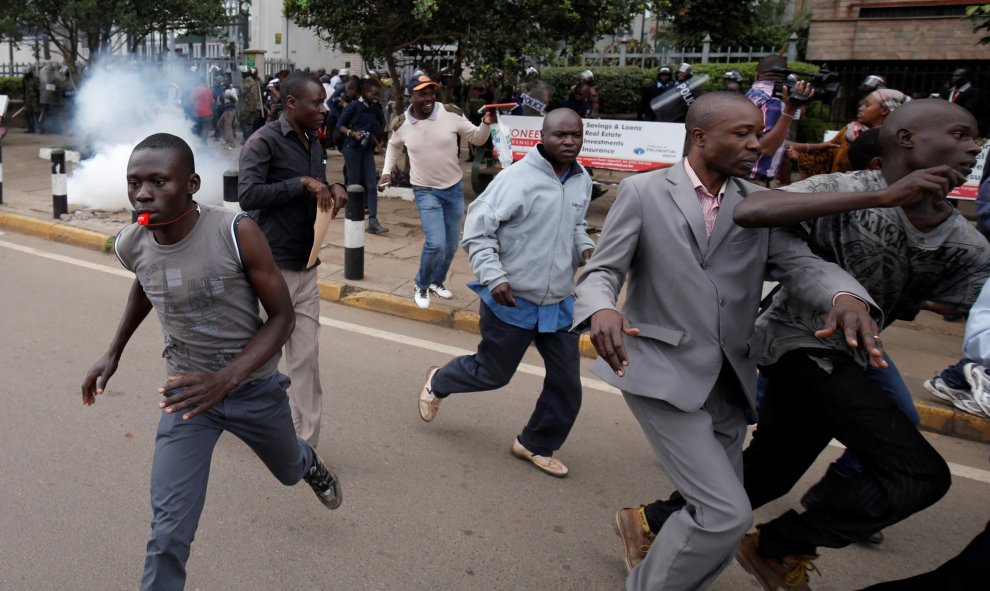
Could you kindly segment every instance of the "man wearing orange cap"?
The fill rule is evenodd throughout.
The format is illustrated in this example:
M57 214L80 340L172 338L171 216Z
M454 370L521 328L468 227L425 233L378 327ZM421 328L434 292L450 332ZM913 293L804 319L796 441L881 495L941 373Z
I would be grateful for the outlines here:
M429 308L431 294L448 300L453 296L444 283L459 242L460 225L464 214L463 175L458 160L458 135L476 145L484 145L496 116L493 111L486 112L481 126L474 126L456 106L436 102L436 90L440 85L424 74L413 77L407 84L411 106L393 121L382 173L379 182L379 191L391 182L391 172L403 148L407 149L411 166L410 177L425 236L419 270L415 279L414 301L421 308Z

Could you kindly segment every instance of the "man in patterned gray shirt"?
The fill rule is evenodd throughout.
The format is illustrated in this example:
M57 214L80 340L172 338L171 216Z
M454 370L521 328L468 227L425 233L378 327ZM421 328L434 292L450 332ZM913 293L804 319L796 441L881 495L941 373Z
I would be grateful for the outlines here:
M884 368L885 362L866 355L881 345L879 335L852 349L842 336L818 339L822 318L781 292L758 322L767 330L761 369L769 380L754 438L744 454L745 485L754 509L787 493L833 437L855 451L865 468L802 514L790 510L746 537L736 558L762 582L812 568L810 561L819 546L844 547L935 503L947 490L951 481L944 461L864 369L869 364ZM906 104L891 115L880 130L885 159L881 170L817 176L789 187L787 191L770 191L752 194L737 208L734 221L744 226L774 226L798 224L793 230L805 236L814 253L841 266L862 283L884 313L883 328L898 318L912 316L927 299L965 310L974 303L990 271L990 254L986 240L944 198L950 190L964 182L978 155L976 122L968 112L945 101L921 100Z
M944 461L865 369L885 369L879 335L851 349L848 334L821 338L824 318L780 291L758 322L765 330L765 345L760 366L769 382L753 441L744 453L745 486L754 509L788 493L833 437L856 452L865 469L848 477L827 497L801 514L791 510L745 537L736 558L768 588L806 589L807 573L818 546L841 547L860 540L936 502L949 487L949 474ZM912 317L927 299L966 310L975 300L990 271L990 250L985 239L944 199L947 192L964 182L978 155L975 120L964 110L942 100L920 100L906 104L889 117L880 132L885 155L882 169L816 176L778 191L752 193L737 208L733 219L742 226L790 226L805 238L815 254L842 267L860 281L884 313L882 328L899 318ZM669 508L678 502L676 497L644 508L650 531L658 531Z

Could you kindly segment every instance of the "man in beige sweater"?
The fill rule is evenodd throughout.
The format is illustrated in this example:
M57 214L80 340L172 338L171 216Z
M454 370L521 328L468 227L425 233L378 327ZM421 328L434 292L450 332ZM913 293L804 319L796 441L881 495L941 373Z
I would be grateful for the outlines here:
M453 296L444 283L459 242L459 234L464 212L462 180L463 174L459 166L457 136L463 137L475 145L484 145L490 133L489 125L495 121L494 111L487 112L481 126L474 126L456 106L436 103L436 90L440 85L425 75L412 77L407 86L410 96L410 108L402 115L398 116L392 125L392 134L388 144L379 189L390 183L392 170L403 148L408 150L411 167L410 175L425 237L419 268L415 281L414 299L419 308L429 308L431 293L443 299L449 299Z

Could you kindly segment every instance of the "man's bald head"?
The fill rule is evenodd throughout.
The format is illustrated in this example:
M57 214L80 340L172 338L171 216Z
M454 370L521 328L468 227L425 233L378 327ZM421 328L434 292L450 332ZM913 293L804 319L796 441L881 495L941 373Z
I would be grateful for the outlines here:
M686 124L689 142L688 159L693 169L710 180L715 179L719 185L726 177L745 177L756 163L759 156L759 139L765 125L761 111L745 96L728 92L715 92L702 95L689 108L686 119Z
M737 93L723 92L711 92L703 95L694 101L689 108L686 117L685 123L689 136L692 129L699 128L705 130L709 130L721 121L731 117L730 112L749 111L759 112L756 106L746 97Z
M930 98L909 101L888 115L881 128L881 143L885 151L897 148L897 135L899 130L917 131L923 126L944 124L949 121L960 119L971 119L975 127L975 120L969 112L961 106L942 99Z
M888 183L895 182L905 175L916 170L947 165L964 175L968 174L975 163L979 148L974 141L978 133L977 121L967 110L960 106L941 99L920 99L907 102L888 116L880 129L880 140L884 154L883 172Z
M548 113L544 118L542 130L542 146L541 153L548 162L552 165L559 176L565 172L575 161L583 145L583 122L580 116L574 111L568 108L558 108Z
M542 129L545 136L549 130L556 129L563 125L573 126L575 124L583 129L583 122L580 116L574 110L567 108L558 108L549 112L544 118Z

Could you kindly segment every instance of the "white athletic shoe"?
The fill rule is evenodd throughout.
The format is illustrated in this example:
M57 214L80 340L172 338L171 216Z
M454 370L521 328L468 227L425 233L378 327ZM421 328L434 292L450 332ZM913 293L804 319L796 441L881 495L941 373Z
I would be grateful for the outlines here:
M431 284L428 291L443 299L452 299L454 294L448 289L442 284Z
M964 365L964 373L972 389L973 402L983 411L983 416L990 416L990 376L988 376L984 367L976 363L969 363Z
M416 287L414 289L414 300L416 304L419 308L424 309L429 308L430 305L429 290Z
M956 408L968 413L983 417L988 416L979 404L974 400L974 396L971 390L953 388L948 386L940 376L937 376L924 382L923 387L930 393ZM969 372L964 370L967 380L970 381Z

